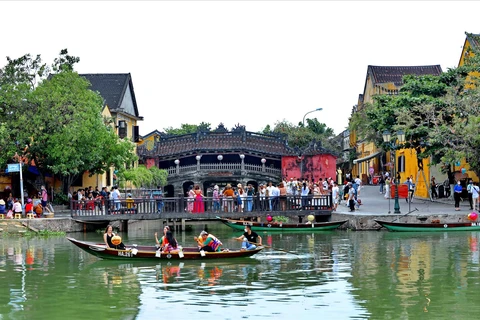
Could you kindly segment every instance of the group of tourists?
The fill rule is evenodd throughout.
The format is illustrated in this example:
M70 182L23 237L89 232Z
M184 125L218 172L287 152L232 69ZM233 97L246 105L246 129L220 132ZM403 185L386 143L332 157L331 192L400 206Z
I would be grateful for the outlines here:
M223 244L219 239L209 232L203 230L198 237L194 237L198 247L198 252L215 252L230 251L227 249L223 249ZM178 253L181 249L169 226L165 226L163 229L163 236L158 240L158 234L156 231L154 235L157 249L161 252L168 253ZM243 234L234 240L242 241L241 251L249 250L253 250L257 248L257 246L262 246L262 238L257 233L252 231L250 225L246 225ZM112 240L116 235L113 231L113 226L108 225L103 236L105 245L109 248L124 250L126 249L125 245L121 242L115 245Z
M46 210L50 211L47 206L48 194L45 187L42 184L40 192L38 192L38 198L33 198L33 199L29 197L24 199L24 204L22 207L21 199L13 197L11 192L6 200L0 198L0 214L5 214L8 219L14 217L19 214L23 216L23 212L25 215L32 214L34 217L41 218Z
M338 186L332 178L328 178L324 180L321 177L317 182L307 179L299 180L295 177L291 177L289 181L285 178L278 184L271 182L259 184L257 191L252 183L245 186L239 183L235 186L228 184L221 190L218 185L213 185L212 198L212 210L215 212L250 212L254 210L268 211L303 210L310 207L322 205L320 199L322 195L327 195L332 194L334 199L334 208L338 204L339 198ZM205 205L204 194L198 185L194 186L190 186L186 194L187 198L185 211L192 213L205 212Z
M93 211L97 208L102 211L104 206L108 210L109 214L124 213L137 213L137 209L135 204L135 200L130 192L126 194L124 199L118 187L119 186L107 187L103 187L99 191L98 186L94 189L90 185L89 187L76 190L72 193L69 192L68 196L69 200L73 200L73 210L84 210ZM161 213L164 207L163 196L163 192L161 186L158 186L157 189L153 190L148 194L154 203L155 207L157 213Z

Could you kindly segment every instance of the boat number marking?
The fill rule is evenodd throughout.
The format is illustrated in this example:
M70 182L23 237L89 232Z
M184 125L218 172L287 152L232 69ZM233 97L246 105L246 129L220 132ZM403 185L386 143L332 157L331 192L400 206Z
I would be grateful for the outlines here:
M444 224L444 228L447 228L449 226L446 224Z
M131 252L122 251L118 251L118 256L127 257L132 257L132 256Z
M252 226L254 224L250 222L243 222L243 225L246 225L244 226L248 225Z

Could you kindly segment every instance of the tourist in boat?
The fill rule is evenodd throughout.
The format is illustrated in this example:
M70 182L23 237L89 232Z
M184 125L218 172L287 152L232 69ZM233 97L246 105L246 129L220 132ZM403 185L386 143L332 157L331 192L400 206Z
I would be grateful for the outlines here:
M203 195L202 191L198 185L196 185L194 189L195 199L194 197L193 213L202 213L205 211L204 208Z
M210 252L220 252L221 250L222 245L223 245L221 241L216 238L215 236L205 231L201 231L200 235L203 240L203 242L204 246L199 249L205 251Z
M262 244L262 238L255 232L251 230L251 226L246 224L243 235L235 239L239 241L242 241L242 246L241 251L252 250L256 249L257 247L257 243L260 247Z
M166 233L171 230L169 226L165 226L163 229L163 235L160 239L160 242L158 239L158 234L156 231L154 235L157 247L160 247L158 248L165 246L167 240L166 239Z
M204 240L202 236L202 235L201 233L198 237L194 237L194 239L197 243L199 250L201 250L201 249L204 245Z
M164 228L165 235L161 238L160 242L157 237L157 233L155 233L155 236L156 242L162 252L173 253L178 253L178 242L177 242L169 228L167 229Z
M108 248L124 250L127 248L125 246L122 241L120 244L116 245L115 246L112 242L112 238L117 235L114 233L113 232L113 227L110 225L109 224L106 228L104 235L104 241Z

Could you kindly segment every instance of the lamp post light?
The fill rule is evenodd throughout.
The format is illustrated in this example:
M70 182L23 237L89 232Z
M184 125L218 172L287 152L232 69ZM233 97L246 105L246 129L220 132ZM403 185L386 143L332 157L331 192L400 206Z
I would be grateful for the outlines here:
M304 127L305 127L305 119L306 115L310 114L310 113L323 110L323 108L318 108L314 110L308 112L304 115L303 120L302 122Z
M200 171L200 165L201 155L197 155L195 158L197 161L197 171Z
M241 170L242 172L246 169L245 168L244 162L245 156L244 154L240 154L239 156L241 160Z
M264 158L261 159L262 167L262 172L265 172L265 167L266 159Z
M395 195L394 209L394 213L397 214L401 214L400 209L398 193L399 179L397 175L396 160L396 150L398 146L403 144L405 141L405 135L403 131L401 130L397 131L397 139L393 141L391 141L391 135L390 131L386 130L383 133L383 139L385 143L387 143L394 152L393 158L394 172Z
M179 170L180 172L179 168L180 160L178 159L177 158L174 162L176 166L176 174L179 174Z

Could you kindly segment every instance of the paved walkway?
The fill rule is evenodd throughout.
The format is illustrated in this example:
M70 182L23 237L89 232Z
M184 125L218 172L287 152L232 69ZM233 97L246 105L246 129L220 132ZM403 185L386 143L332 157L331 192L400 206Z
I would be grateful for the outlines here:
M379 193L379 186L364 186L360 192L359 198L361 199L362 203L359 210L351 213L346 205L344 200L338 207L336 212L344 214L365 215L383 215L388 214L389 210L393 215L394 207L394 199L390 199L390 208L389 205L389 200L384 198L384 195ZM440 199L433 201L417 198L414 197L410 205L411 215L424 215L437 214L460 215L467 215L471 212L468 200L461 201L460 206L461 211L455 211L453 198L445 199ZM402 215L409 213L409 203L407 203L405 199L399 199L400 209Z

